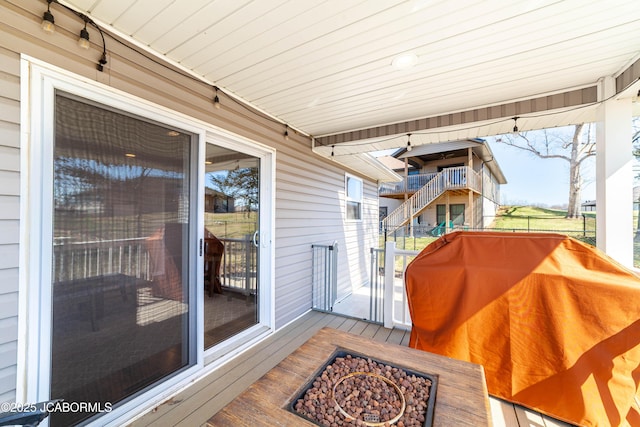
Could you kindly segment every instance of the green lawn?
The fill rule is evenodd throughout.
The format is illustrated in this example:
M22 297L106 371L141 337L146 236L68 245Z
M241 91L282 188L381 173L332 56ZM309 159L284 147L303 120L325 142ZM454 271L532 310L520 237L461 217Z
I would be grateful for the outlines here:
M205 215L205 227L213 234L221 238L242 238L247 235L253 234L257 228L257 212L214 213L207 213Z
M502 230L525 231L579 232L593 233L595 230L595 212L591 212L585 213L583 218L570 219L565 217L567 211L541 208L529 206L505 206L499 210L495 220L488 228ZM575 233L566 233L572 235Z

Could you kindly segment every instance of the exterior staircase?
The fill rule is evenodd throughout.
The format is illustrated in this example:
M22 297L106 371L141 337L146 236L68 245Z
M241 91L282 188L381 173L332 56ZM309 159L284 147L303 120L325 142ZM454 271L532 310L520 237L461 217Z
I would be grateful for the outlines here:
M423 186L419 189L407 200L382 220L382 229L387 233L392 233L398 229L410 223L414 218L418 216L435 200L446 191L458 189L468 189L479 190L481 179L479 174L466 166L446 168L437 174Z

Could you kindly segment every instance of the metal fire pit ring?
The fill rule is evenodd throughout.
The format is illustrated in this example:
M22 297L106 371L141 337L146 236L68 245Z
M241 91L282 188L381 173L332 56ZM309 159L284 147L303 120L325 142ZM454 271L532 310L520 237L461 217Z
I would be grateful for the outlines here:
M372 372L356 371L348 374L342 377L333 385L331 397L335 404L335 406L346 419L355 421L357 419L346 412L337 401L335 397L337 386L349 378L356 376L367 376L376 378L386 383L394 388L401 401L401 407L399 413L393 418L387 421L380 422L376 422L364 420L360 420L367 426L376 427L384 426L386 424L394 424L403 416L406 409L406 401L404 395L398 385L384 376Z

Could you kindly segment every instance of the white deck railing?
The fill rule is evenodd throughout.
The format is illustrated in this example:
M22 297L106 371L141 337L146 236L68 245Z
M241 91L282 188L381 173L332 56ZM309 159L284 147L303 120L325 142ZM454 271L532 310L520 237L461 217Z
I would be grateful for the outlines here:
M107 275L121 274L146 280L150 279L149 254L145 242L145 238L73 242L56 241L53 246L54 283Z
M74 242L56 241L53 246L54 282L64 282L100 276L120 274L146 280L151 280L150 269L150 257L146 243L146 238ZM257 290L257 252L250 235L240 239L221 238L225 248L221 268L221 280L224 287L248 294L255 294Z
M428 183L431 179L437 175L437 173L428 173L424 174L417 174L408 176L405 180L399 182L387 183L382 183L379 187L379 195L381 196L397 194L416 191Z

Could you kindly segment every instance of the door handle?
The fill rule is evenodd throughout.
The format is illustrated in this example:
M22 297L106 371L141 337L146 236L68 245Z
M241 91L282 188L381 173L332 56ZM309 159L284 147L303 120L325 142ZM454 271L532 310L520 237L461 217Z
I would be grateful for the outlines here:
M259 231L255 231L252 238L253 243L255 247L259 247L258 241Z

